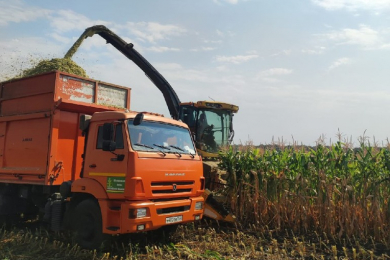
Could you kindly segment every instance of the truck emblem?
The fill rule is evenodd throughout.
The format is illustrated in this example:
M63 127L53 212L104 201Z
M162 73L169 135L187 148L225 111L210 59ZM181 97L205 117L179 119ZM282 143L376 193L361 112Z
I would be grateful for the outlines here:
M173 184L173 191L176 191L177 189L177 185L175 184Z

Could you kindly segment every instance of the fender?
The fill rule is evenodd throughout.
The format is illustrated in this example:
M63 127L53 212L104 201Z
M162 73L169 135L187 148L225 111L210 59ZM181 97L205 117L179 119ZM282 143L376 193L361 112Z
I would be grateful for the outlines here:
M71 191L71 192L80 193L87 193L93 195L96 199L100 200L101 199L107 199L108 197L105 189L97 180L88 178L83 178L75 180L72 184Z

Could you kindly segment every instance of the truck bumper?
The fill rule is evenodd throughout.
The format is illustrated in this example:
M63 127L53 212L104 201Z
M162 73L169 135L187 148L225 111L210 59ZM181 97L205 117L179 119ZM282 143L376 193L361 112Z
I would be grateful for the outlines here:
M103 233L110 234L121 234L139 232L153 230L168 225L181 224L191 222L202 219L204 208L204 198L200 196L194 198L156 202L148 201L122 201L100 200L99 203L102 213L102 225ZM138 209L146 209L146 216L137 218L136 213ZM203 205L202 209L195 209L195 204L202 201Z

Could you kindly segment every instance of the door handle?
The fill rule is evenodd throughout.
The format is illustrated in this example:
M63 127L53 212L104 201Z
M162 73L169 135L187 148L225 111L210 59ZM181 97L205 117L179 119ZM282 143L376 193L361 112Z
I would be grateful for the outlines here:
M96 164L92 164L88 166L90 167L88 168L96 168Z

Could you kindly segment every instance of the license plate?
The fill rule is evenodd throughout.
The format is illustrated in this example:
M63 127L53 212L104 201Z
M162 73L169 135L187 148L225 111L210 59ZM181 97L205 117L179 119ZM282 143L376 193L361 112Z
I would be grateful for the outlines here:
M179 222L181 222L183 220L183 216L174 216L172 217L167 217L166 220L166 224L174 223Z

